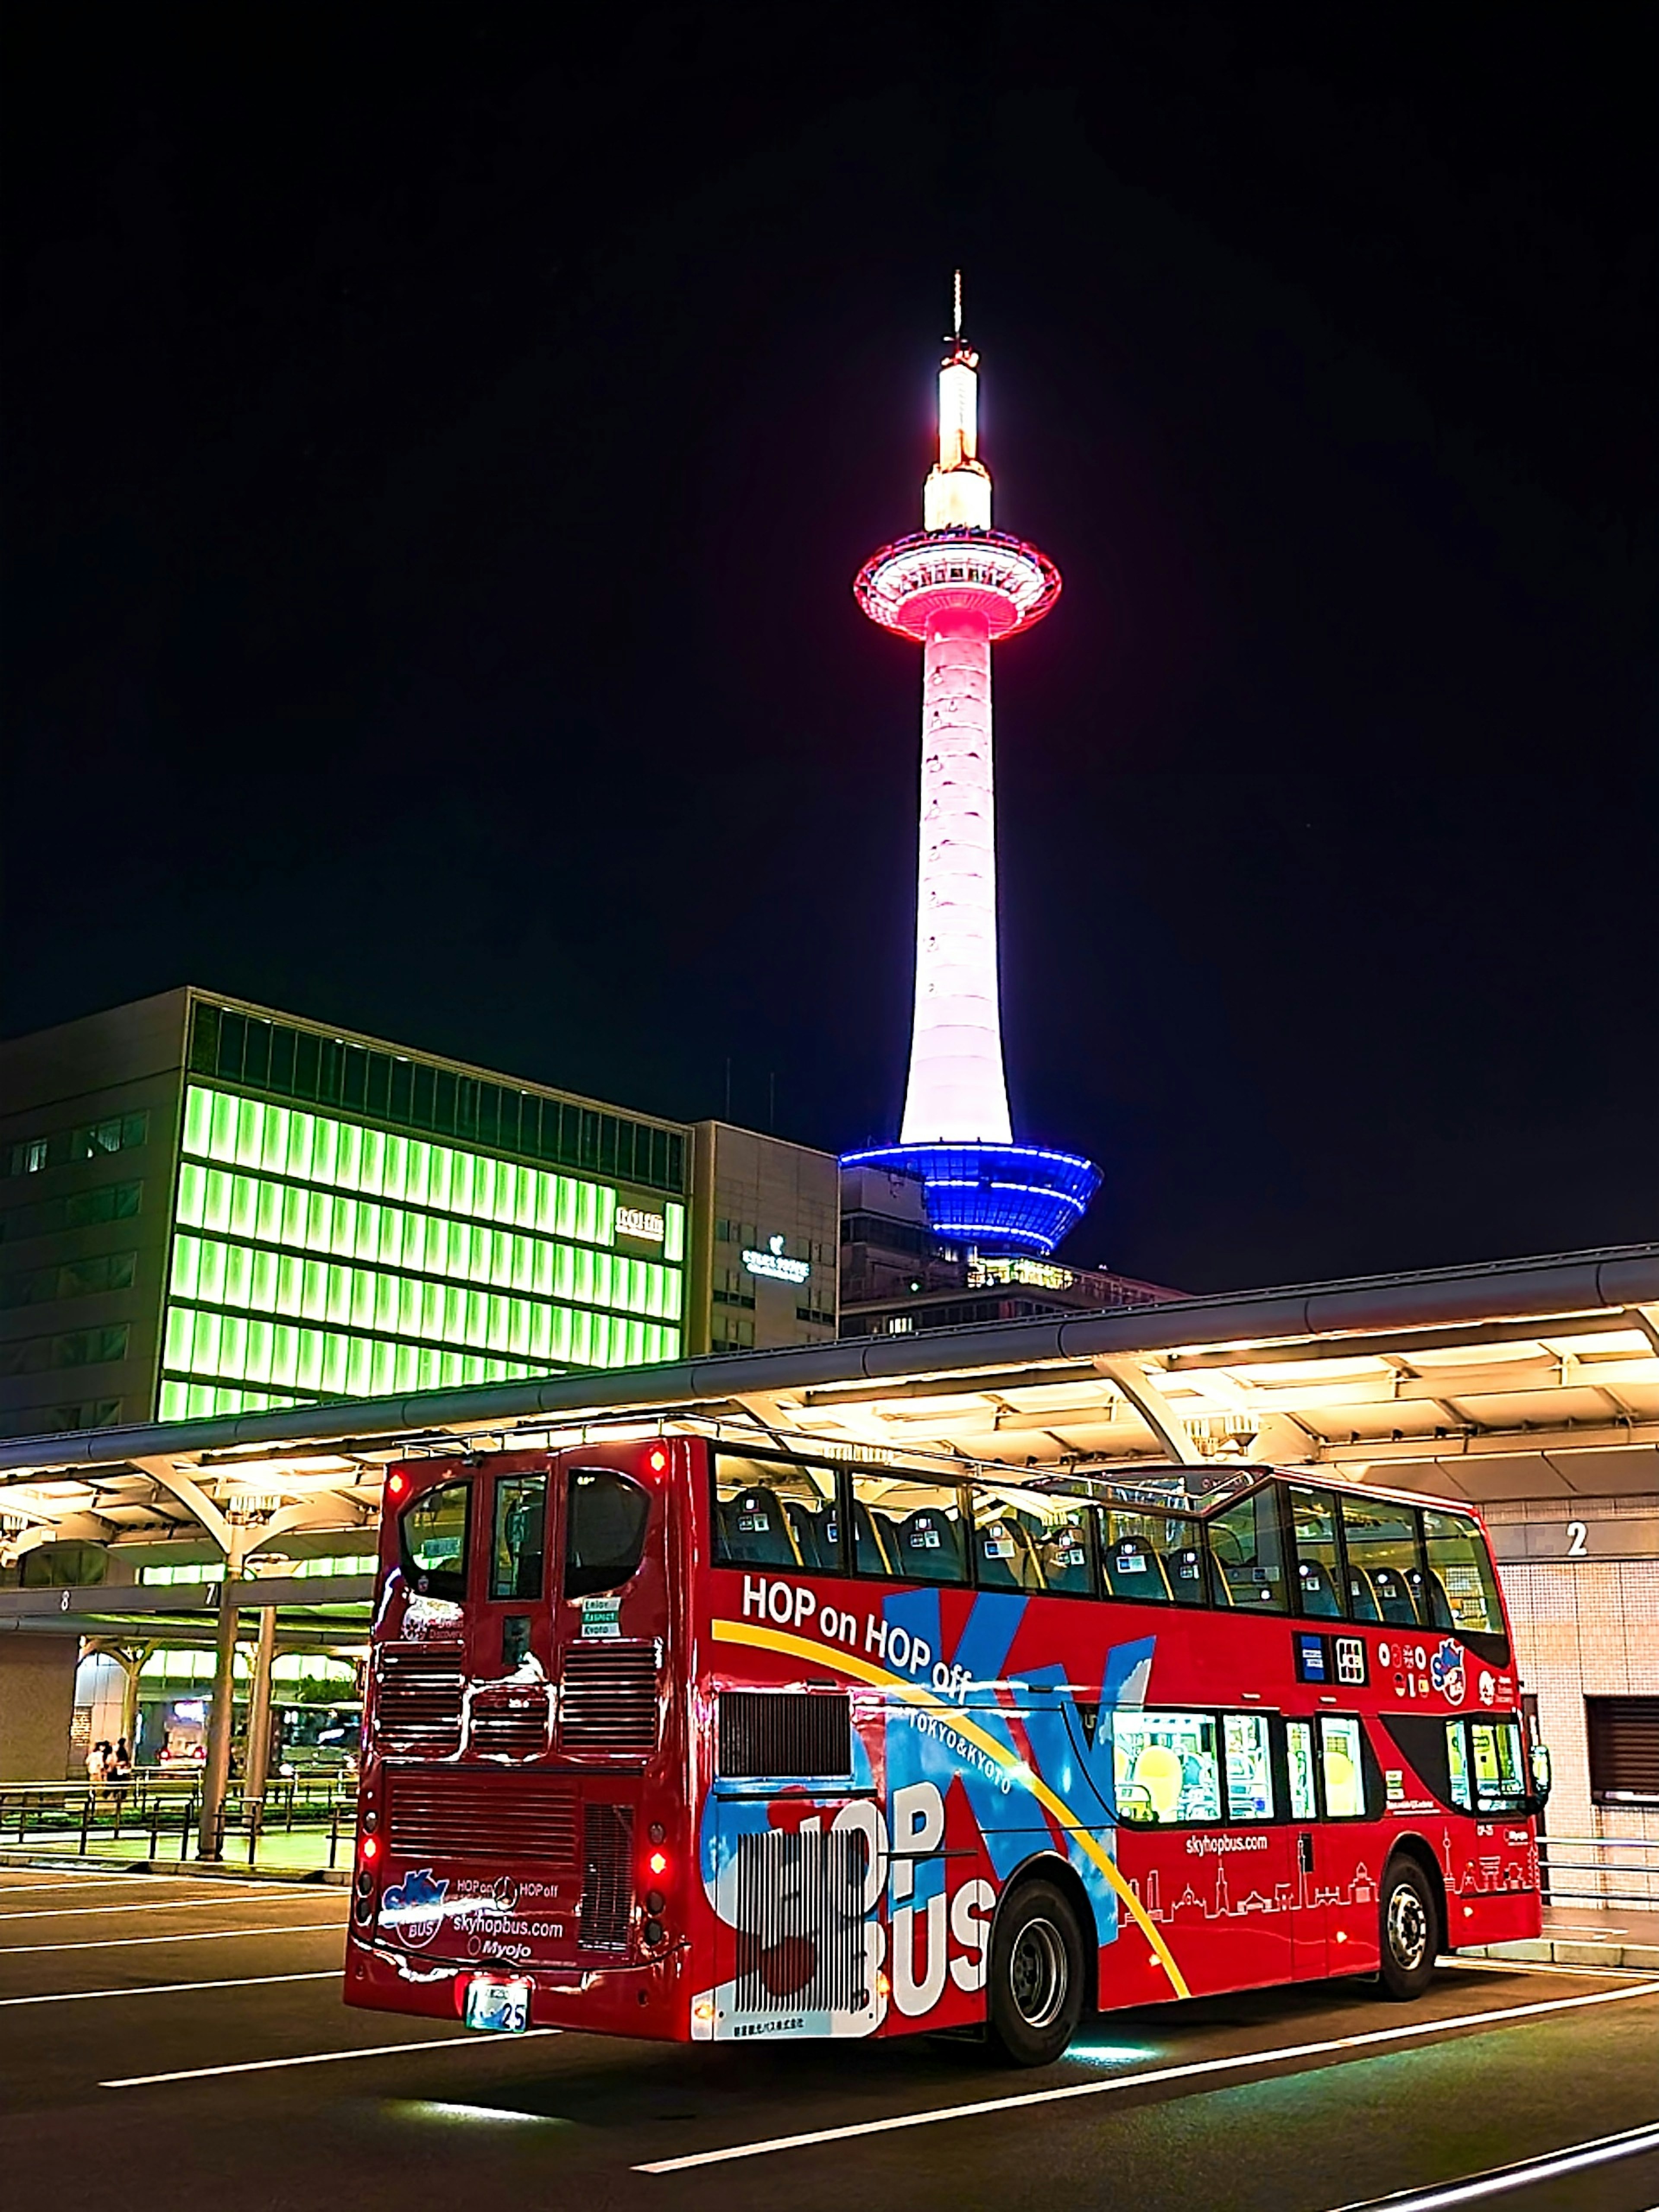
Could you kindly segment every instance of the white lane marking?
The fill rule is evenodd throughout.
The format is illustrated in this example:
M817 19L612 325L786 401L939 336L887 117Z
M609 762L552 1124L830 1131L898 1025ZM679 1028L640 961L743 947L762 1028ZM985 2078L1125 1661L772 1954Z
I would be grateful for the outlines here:
M27 1953L57 1952L107 1948L127 1948L141 1944L167 1943L222 1940L240 1936L276 1936L316 1932L344 1932L344 1919L328 1923L231 1929L223 1930L198 1930L155 1936L84 1940L65 1942L0 1946L0 1955L15 1955Z
M131 1902L98 1905L50 1908L21 1911L0 1911L0 1922L45 1917L94 1917L135 1911ZM234 1909L239 1901L234 1897L214 1896L205 1897L196 1896L182 1899L153 1900L138 1908L147 1913L168 1910L186 1910ZM295 1901L309 1905L309 1899ZM274 1901L267 1898L260 1901Z
M635 2166L635 2171L659 2174L874 2135L1115 2093L1127 2089L1342 2053L1464 2028L1484 2028L1495 2024L1659 1994L1659 1979L1633 1986L1440 2019L1295 2045L1241 2053L1021 2094L934 2109L723 2148Z
M1560 2176L1659 2148L1659 2124L1650 2124L1548 2153L1452 2184L1400 2191L1340 2208L1340 2212L1383 2212L1383 2208L1394 2208L1394 2212L1436 2212L1538 2184Z
M132 1986L125 1988L43 1994L0 1998L0 2008L70 2002L115 1999L229 1988L240 1988L324 1978L339 1980L342 1969L338 1967L275 1975Z
M41 1891L82 1890L89 1886L120 1886L129 1887L145 1883L190 1884L198 1887L210 1887L232 1894L251 1891L295 1891L301 1886L290 1881L209 1876L183 1873L173 1875L136 1870L110 1874L86 1874L74 1880L48 1882L7 1881L0 1878L0 1896L35 1893Z
M1449 1971L1462 1972L1472 1971L1516 1975L1528 1974L1591 1979L1629 1980L1644 1978L1647 1969L1586 1966L1564 1966L1539 1961L1515 1962L1459 1956L1441 1963Z
M445 2049L463 2045L478 2045L490 2039L475 2032L462 2036L438 2039L424 2042L409 2042L239 2063L106 2081L98 2085L111 2090L264 2070L270 2070L380 2056ZM514 2042L561 2033L556 2027L531 2028L509 2039Z

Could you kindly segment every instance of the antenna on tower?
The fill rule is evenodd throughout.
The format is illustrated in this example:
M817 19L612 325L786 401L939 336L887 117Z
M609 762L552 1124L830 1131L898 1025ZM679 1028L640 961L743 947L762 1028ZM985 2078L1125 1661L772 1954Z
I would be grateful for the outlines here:
M953 274L953 337L960 342L962 331L963 309L962 272L958 268Z

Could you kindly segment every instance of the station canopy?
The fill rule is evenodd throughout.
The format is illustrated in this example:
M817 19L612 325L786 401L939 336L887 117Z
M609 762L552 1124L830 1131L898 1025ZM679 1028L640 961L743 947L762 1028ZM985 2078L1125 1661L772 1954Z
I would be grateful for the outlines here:
M325 1607L366 1600L369 1567L302 1580L294 1553L366 1552L387 1465L410 1455L524 1448L715 1427L736 1439L824 1446L872 1461L945 1460L1008 1475L1134 1472L1137 1463L1241 1459L1326 1472L1347 1481L1469 1499L1601 1498L1659 1490L1659 1243L1176 1301L1129 1312L1070 1315L925 1334L901 1334L629 1370L149 1426L0 1441L0 1563L72 1539L106 1548L205 1538L243 1574L280 1580L259 1601L295 1606L326 1642ZM184 1592L110 1588L98 1606L77 1591L74 1613L179 1602ZM0 1593L0 1613L50 1605L57 1593L35 1588Z

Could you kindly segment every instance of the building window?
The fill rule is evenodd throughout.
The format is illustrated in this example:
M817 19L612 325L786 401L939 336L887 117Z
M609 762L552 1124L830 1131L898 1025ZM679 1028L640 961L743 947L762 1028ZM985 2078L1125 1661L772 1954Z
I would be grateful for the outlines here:
M503 1084L234 1010L198 1003L192 1009L188 1062L190 1073L311 1105L340 1107L410 1131L455 1138L554 1164L603 1173L655 1190L683 1194L686 1171L684 1134Z
M1659 1698L1623 1697L1589 1697L1585 1699L1590 1790L1593 1802L1606 1806L1659 1808Z
M0 1172L8 1176L27 1175L43 1170L48 1164L49 1139L42 1137L21 1141L11 1146L0 1153Z
M797 1321L805 1323L834 1328L836 1320L835 1315L830 1311L810 1306L799 1306L796 1310Z
M143 1146L148 1140L148 1113L141 1111L112 1118L71 1132L69 1157L73 1162L91 1159Z
M751 1280L741 1270L727 1267L721 1271L713 1287L713 1298L715 1304L753 1310L757 1304Z
M29 1204L15 1206L0 1216L0 1241L19 1242L115 1220L137 1218L140 1211L143 1183L133 1182L106 1185Z
M0 1277L0 1308L51 1303L109 1291L131 1288L136 1279L137 1253L101 1255L58 1266L44 1267Z
M711 1347L714 1352L736 1352L753 1349L755 1342L755 1324L752 1319L735 1315L721 1315L715 1322Z

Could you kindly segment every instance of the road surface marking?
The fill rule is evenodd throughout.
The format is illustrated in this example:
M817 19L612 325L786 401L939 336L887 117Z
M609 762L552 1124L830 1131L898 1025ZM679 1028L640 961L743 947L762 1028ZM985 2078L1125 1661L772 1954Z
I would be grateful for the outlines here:
M768 2139L637 2165L633 2171L659 2174L942 2123L1121 2092L1128 2089L1353 2051L1425 2036L1659 1995L1659 1981L1650 1980L1634 1986L1419 2022L1344 2037L1183 2063L1096 2081Z
M72 1880L40 1883L0 1880L0 1896L35 1893L41 1891L81 1890L89 1886L114 1886L132 1887L150 1882L174 1884L187 1882L198 1887L209 1886L232 1893L251 1891L294 1891L301 1886L290 1881L192 1875L187 1873L167 1874L134 1869L108 1874L88 1873Z
M238 1900L233 1897L216 1896L198 1897L183 1899L155 1900L138 1909L129 1901L97 1906L43 1908L37 1911L14 1911L0 1910L0 1922L33 1917L88 1917L134 1911L135 1908L147 1912L171 1910L234 1909ZM311 1899L295 1900L309 1905Z
M0 1955L15 1955L26 1953L58 1952L103 1948L126 1948L142 1944L167 1943L220 1940L244 1936L276 1936L316 1932L344 1933L344 1919L328 1923L258 1927L130 1937L85 1940L66 1942L0 1946Z
M444 2038L425 2042L410 2042L232 2063L102 2081L100 2086L112 2090L263 2070L270 2070L367 2057L443 2049L465 2045L478 2045L490 2039L477 2031L462 2036ZM532 2037L547 2037L562 2032L554 2027L536 2027L507 2039L516 2043Z
M1659 2124L1652 2124L1577 2144L1448 2185L1434 2185L1424 2190L1403 2191L1340 2208L1340 2212L1383 2212L1383 2208L1393 2208L1393 2212L1437 2212L1537 2184L1566 2174L1659 2148Z
M337 1981L342 1972L339 1967L292 1973L162 1984L138 1985L118 1989L52 1993L0 1998L0 2008L102 1999L114 1999L189 1991L198 1991L326 1978Z

